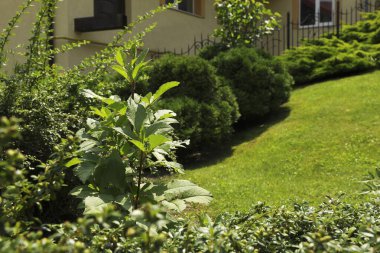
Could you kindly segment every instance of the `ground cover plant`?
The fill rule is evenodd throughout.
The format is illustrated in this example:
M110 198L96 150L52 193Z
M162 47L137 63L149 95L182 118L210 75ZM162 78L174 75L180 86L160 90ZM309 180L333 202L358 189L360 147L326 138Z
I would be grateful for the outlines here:
M193 166L193 170L189 170L184 178L190 180L211 191L215 199L208 210L214 214L224 211L247 210L252 202L263 201L271 205L279 205L296 201L306 200L313 204L321 202L325 195L329 195L341 191L346 192L352 202L357 201L357 194L361 187L358 182L366 172L378 165L378 155L380 151L378 136L380 132L378 112L380 108L378 96L380 89L380 71L373 73L321 83L293 91L290 101L283 107L283 111L269 119L260 126L240 132L235 138L234 146L212 159L210 155L207 163Z
M380 42L379 38L380 14L380 10L373 13L363 14L363 20L353 25L344 26L339 38L329 35L324 38L304 42L302 46L288 50L280 57L285 63L290 73L294 78L297 85L323 80L329 78L345 76L370 70L380 67L379 62Z

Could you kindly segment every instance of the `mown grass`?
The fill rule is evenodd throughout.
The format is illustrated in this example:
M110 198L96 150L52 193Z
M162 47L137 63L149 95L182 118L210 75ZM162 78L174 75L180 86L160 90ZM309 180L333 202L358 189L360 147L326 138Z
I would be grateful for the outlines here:
M179 178L188 179L211 191L215 199L206 211L215 214L225 211L246 210L254 203L260 201L273 205L290 204L295 201L307 201L315 205L324 200L326 195L335 195L340 192L345 192L350 200L356 201L362 197L358 194L363 186L358 182L380 162L380 70L369 74L324 82L295 90L289 102L275 115L264 124L236 133L233 141L235 144L226 149L219 157L212 158L205 164L195 165Z

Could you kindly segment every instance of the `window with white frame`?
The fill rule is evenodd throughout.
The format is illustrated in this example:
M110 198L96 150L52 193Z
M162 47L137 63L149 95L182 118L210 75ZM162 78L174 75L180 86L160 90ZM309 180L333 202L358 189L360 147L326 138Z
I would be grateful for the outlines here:
M194 0L182 0L178 5L174 6L174 8L182 11L187 12L194 14L195 14L195 5ZM166 4L173 3L174 3L174 0L166 0Z
M335 5L335 0L300 0L300 26L309 26L328 25L333 25L333 20Z

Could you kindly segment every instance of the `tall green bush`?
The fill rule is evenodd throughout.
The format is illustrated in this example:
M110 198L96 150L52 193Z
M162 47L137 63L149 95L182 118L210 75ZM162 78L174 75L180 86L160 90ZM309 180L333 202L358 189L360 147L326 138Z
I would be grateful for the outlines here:
M198 57L180 57L171 55L167 55L153 62L152 67L148 72L150 88L152 90L156 89L159 83L167 82L173 80L177 80L182 84L179 88L168 92L162 101L160 106L166 107L177 111L180 124L177 129L178 136L183 139L190 139L190 145L193 150L198 150L203 147L217 145L221 143L231 136L233 130L232 125L236 122L239 117L239 111L235 96L225 81L216 75L214 67L205 60Z
M252 48L240 47L242 48L235 48L220 54L211 61L216 68L218 75L225 77L228 81L237 97L241 115L243 120L253 120L265 115L274 110L289 99L291 88L293 84L293 80L286 70L282 63L278 60L264 53Z
M103 105L97 108L93 107L93 112L98 118L87 118L87 129L81 129L77 134L81 142L80 147L76 152L77 156L69 162L70 166L75 166L74 173L81 180L82 185L75 188L71 194L83 200L84 214L102 213L103 209L110 205L115 205L129 213L147 203L160 203L168 209L181 211L185 208L187 203L197 203L208 204L212 198L209 192L185 180L174 180L166 184L151 181L145 175L150 172L154 173L159 169L165 168L171 172L184 173L181 165L175 161L172 156L173 151L184 146L187 142L175 140L175 136L172 125L177 123L174 112L166 109L158 110L154 108L154 104L169 90L180 85L174 81L163 84L155 92L151 92L144 96L138 95L135 91L135 85L142 75L143 70L149 62L145 60L146 52L139 55L135 49L134 59L127 63L120 50L116 55L117 64L112 67L126 79L131 89L131 96L127 101L123 101L117 95L107 98L100 96L89 90L84 90L84 96L101 101Z
M213 34L221 39L221 43L229 48L239 46L252 46L256 41L260 37L271 32L274 28L279 27L279 23L280 13L273 13L271 9L267 8L269 1L265 0L258 1L256 0L215 0L216 17L218 21L219 26Z

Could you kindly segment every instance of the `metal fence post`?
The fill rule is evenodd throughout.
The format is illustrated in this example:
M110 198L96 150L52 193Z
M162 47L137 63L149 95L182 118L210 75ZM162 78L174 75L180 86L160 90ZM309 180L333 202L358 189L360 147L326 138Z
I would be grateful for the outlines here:
M290 12L287 12L287 49L290 49Z
M340 18L340 1L337 1L336 5L337 5L336 17L336 21L337 27L336 35L339 39L340 35L340 21L341 23Z

